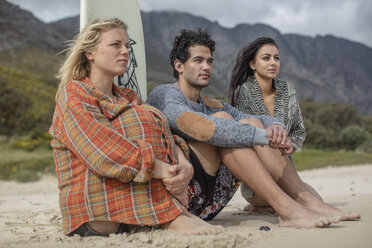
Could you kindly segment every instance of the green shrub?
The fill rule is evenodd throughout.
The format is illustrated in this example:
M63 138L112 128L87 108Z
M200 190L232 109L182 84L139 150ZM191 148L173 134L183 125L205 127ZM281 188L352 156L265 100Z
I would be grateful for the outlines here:
M372 153L372 138L366 140L356 148L358 149L356 150L368 153Z
M370 139L370 135L368 131L367 131L363 128L357 125L351 125L346 127L341 130L339 135L338 138L339 147L343 149L352 150L354 150L359 146L369 139Z
M318 149L333 149L335 148L337 144L337 139L334 130L325 128L324 126L317 124L313 124L309 127L307 127L306 145Z
M20 138L16 138L13 143L13 147L23 149L29 151L33 151L36 149L41 147L51 149L50 144L50 143L52 139L49 133L37 130L31 132L29 136Z
M1 171L0 176L0 180L14 180L22 182L34 181L38 180L43 173L50 173L55 174L54 161L52 157L46 158L32 159L30 158L19 161L9 162L0 161L0 165Z

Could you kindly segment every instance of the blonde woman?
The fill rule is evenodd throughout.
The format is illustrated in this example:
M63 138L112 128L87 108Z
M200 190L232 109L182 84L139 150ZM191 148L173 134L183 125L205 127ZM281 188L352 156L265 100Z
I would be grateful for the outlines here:
M68 235L93 236L107 236L111 233L123 233L131 226L156 226L186 234L198 234L219 233L223 227L210 225L188 213L185 209L187 202L187 188L184 178L191 179L194 170L187 159L188 149L184 141L170 132L167 120L160 111L144 103L134 91L126 88L122 90L113 84L114 77L125 73L129 57L127 25L118 19L107 19L92 23L83 30L69 48L66 60L59 72L60 85L56 97L56 106L50 133L54 138L52 142L59 185L60 206L62 214L64 232Z

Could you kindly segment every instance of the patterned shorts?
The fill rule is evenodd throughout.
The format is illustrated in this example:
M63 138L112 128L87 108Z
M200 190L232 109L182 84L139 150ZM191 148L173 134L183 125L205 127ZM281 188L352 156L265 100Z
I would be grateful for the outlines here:
M189 184L189 212L199 217L204 220L211 220L227 205L239 187L241 182L232 175L222 163L221 163L216 176L211 176L206 173L197 157L190 147L190 161L194 168L194 175Z

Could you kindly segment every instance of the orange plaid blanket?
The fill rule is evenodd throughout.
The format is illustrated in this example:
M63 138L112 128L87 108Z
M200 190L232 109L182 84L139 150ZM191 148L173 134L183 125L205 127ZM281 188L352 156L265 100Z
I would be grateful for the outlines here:
M60 204L63 220L63 229L66 234L71 233L83 223L94 220L105 220L137 225L156 225L168 222L176 218L181 212L180 204L169 193L160 180L152 179L155 158L173 164L177 162L175 147L176 142L187 154L187 146L180 137L171 135L167 120L159 110L142 102L134 91L127 89L122 90L114 85L113 89L115 97L111 98L105 95L92 84L86 77L80 81L70 81L63 89L58 99L49 133L53 136L52 145L55 159L58 181Z

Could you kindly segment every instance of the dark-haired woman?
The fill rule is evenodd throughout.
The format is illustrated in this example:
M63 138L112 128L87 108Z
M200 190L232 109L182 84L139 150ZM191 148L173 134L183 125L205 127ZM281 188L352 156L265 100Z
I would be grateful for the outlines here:
M280 58L277 44L272 38L266 37L259 37L241 50L238 55L235 65L232 72L230 90L230 99L233 106L245 113L256 115L270 115L277 118L284 123L289 133L294 151L302 147L306 134L298 101L296 96L296 92L292 83L280 80L277 77L280 67ZM272 209L265 207L269 205L250 190L246 185L242 185L241 190L243 196L250 204L244 209L247 211L269 211ZM313 190L314 194L318 196L315 190Z

